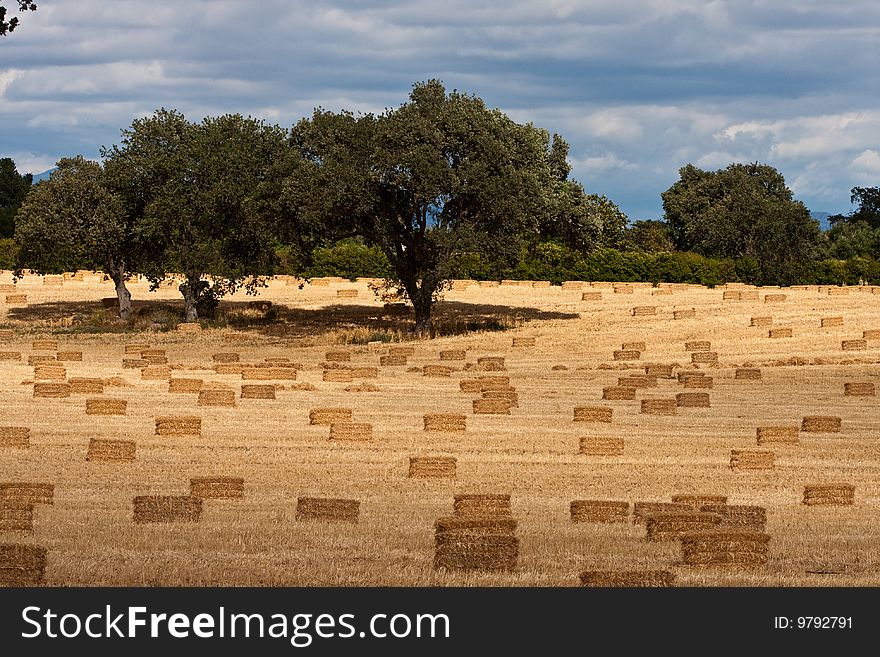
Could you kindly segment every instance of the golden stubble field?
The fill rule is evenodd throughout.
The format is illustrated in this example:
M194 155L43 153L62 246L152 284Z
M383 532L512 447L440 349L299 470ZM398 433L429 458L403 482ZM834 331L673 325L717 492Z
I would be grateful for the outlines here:
M27 306L0 302L0 352L20 352L0 361L0 427L29 427L26 445L8 434L0 449L0 484L28 482L54 485L53 503L33 505L33 531L0 529L0 543L46 547L46 585L229 585L316 586L505 585L574 586L583 570L667 570L679 585L880 585L880 415L877 397L845 395L845 383L879 383L880 366L880 300L871 288L764 289L634 285L616 292L611 284L556 287L459 285L445 294L446 308L460 315L499 312L518 325L510 330L402 343L414 348L405 365L380 364L394 344L339 345L333 325L351 316L381 319L384 307L363 282L297 286L275 279L258 297L295 312L319 313L328 332L309 335L226 329L96 335L52 332L68 308L95 308L114 291L94 277L52 286L33 275L19 282L14 293L27 295ZM645 525L632 522L633 502L668 502L677 494L724 495L730 504L765 507L770 556L762 566L697 566L683 564L681 541L648 541ZM434 569L434 522L452 514L454 494L509 493L519 551L514 571L470 572ZM233 499L204 499L198 522L134 522L134 497L150 495L188 496L191 477L242 477L243 496ZM83 359L58 362L66 379L102 378L103 394L75 392L68 397L35 397L34 375L59 377L58 370L35 370L28 358L80 351ZM518 403L508 414L475 414L473 402L481 393L461 391L461 382L483 376L507 376ZM300 497L342 498L360 501L357 523L296 519ZM309 424L312 408L351 408L353 422L371 424L371 440L331 439L329 426ZM840 432L798 432L795 444L756 444L759 426L798 426L809 416L840 417ZM243 380L233 364L213 361L217 353L238 353L242 365L283 358L297 364L296 379ZM572 500L612 500L630 503L624 523L573 522L569 511ZM805 486L829 483L854 484L854 504L842 506L805 505ZM203 388L233 391L235 407L199 405L199 392L170 393L168 377L201 379ZM617 387L606 394L635 398L603 400L603 390L653 364L674 365L673 376L629 393ZM708 393L710 407L677 407L673 416L641 413L641 400L672 399L682 393ZM126 345L144 343L165 353L170 371L124 368ZM408 477L412 456L455 457L455 477L424 479ZM134 441L137 453L132 461L86 460L91 439ZM155 419L164 416L199 416L199 436L157 435ZM733 470L730 465L732 449L772 451L773 469ZM423 417L431 412L465 415L466 431L425 431ZM125 415L87 415L87 399L126 399ZM599 405L612 409L612 422L574 422L574 408ZM580 445L595 439L623 440L622 454L580 454ZM145 283L131 285L135 300L179 299L174 287L150 293ZM242 385L274 385L276 399L241 398ZM326 367L378 369L356 369L353 382L324 381ZM503 356L504 371L480 371L478 357ZM615 360L614 352L640 341L638 360ZM712 385L678 381L680 372L703 372ZM717 353L717 362L692 363L693 351ZM448 376L426 376L425 365L452 367ZM440 360L440 351L465 350L465 360ZM760 368L760 379L734 377L739 368ZM350 362L329 361L327 351L349 350ZM768 337L778 328L791 328L791 337ZM357 289L357 297L338 297L337 289ZM514 339L531 337L535 346L514 346ZM772 325L751 326L755 318L772 317ZM867 341L844 351L842 341L863 339Z

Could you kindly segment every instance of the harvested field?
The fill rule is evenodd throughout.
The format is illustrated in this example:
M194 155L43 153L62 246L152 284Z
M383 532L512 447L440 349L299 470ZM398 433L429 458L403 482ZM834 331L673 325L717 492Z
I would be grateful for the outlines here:
M316 521L358 523L360 508L360 502L356 500L333 498L317 498L301 497L297 499L296 512L296 521Z
M443 457L415 456L409 458L409 465L408 476L411 478L425 478L429 479L440 478L454 478L456 474L457 461L455 457Z
M133 501L133 522L138 523L198 522L201 518L202 506L201 498L190 496L169 496L148 495L135 497Z
M584 571L579 576L580 586L596 588L656 588L673 586L675 581L675 574L667 570L643 570L639 571Z
M423 423L424 423L424 431L452 432L466 431L466 416L463 414L437 413L433 413L424 415Z
M244 384L241 387L240 399L267 399L272 400L276 399L276 390L274 385Z
M89 442L86 458L87 461L134 461L136 457L136 441L124 440L100 439L91 438Z

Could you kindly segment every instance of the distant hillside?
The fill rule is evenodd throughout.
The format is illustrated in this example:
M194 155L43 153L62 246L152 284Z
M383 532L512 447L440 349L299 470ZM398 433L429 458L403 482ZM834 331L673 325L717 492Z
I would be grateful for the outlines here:
M40 181L46 180L50 177L51 173L57 169L53 168L37 174L33 174L33 183L35 184Z

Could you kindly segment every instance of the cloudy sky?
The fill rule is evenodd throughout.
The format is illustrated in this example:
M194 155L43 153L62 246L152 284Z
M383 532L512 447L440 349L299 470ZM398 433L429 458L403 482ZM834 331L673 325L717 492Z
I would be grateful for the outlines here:
M159 107L178 108L191 119L237 111L288 126L317 107L378 112L403 103L413 82L437 77L450 88L473 93L522 122L531 122L562 134L572 145L573 174L592 192L608 195L632 218L662 217L660 193L676 180L678 168L689 162L710 170L735 162L762 161L779 168L799 199L815 211L848 212L850 187L880 185L880 3L875 0L443 0L378 1L245 0L38 0L38 12L25 14L17 31L0 39L0 157L13 157L23 172L49 169L57 158L78 153L97 158L100 146L118 142L120 129Z

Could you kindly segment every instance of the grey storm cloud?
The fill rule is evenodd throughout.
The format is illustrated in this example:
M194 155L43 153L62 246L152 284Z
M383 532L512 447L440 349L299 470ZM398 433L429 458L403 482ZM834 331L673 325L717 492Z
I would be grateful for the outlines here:
M23 170L49 169L57 158L78 153L97 158L100 146L117 142L122 128L159 107L176 107L192 119L229 112L249 114L288 126L317 107L375 112L401 104L415 81L437 77L449 87L472 93L515 117L560 133L572 144L573 173L591 191L607 195L634 219L661 216L660 193L676 180L678 168L689 162L714 169L735 161L763 161L779 167L799 198L814 210L848 211L851 186L880 184L880 86L875 66L880 57L880 4L873 0L844 0L834 3L805 0L642 0L422 1L223 1L43 0L13 35L0 39L0 156L12 156Z

